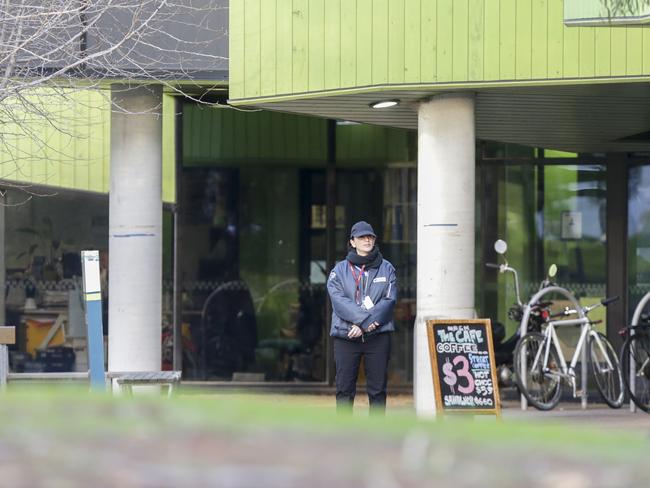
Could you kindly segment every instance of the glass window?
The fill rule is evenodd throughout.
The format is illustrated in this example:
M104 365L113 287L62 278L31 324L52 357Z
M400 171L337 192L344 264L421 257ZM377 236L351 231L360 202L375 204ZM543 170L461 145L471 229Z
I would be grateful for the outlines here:
M337 260L344 258L347 253L348 232L352 225L359 220L367 220L379 235L377 243L383 256L395 266L398 283L398 298L395 308L395 321L396 331L393 335L388 377L390 385L409 384L412 380L412 333L415 316L415 299L416 215L417 175L414 163L387 164L387 167L370 171L366 170L342 169L337 172L337 202L342 208L344 226L337 229Z
M631 319L636 306L644 295L650 291L650 166L633 166L629 169L628 188L628 294L628 319Z
M558 266L557 282L574 293L586 304L594 303L606 295L606 168L601 165L519 165L490 163L483 165L481 173L483 202L479 207L483 235L482 256L478 263L481 267L485 261L496 262L497 256L491 246L498 237L508 242L507 261L519 272L522 299L525 303L536 290L552 262ZM514 284L511 274L502 275L493 270L482 269L483 283L478 302L482 305L483 314L507 325L508 334L512 334L519 324L507 319L507 311L515 301ZM597 328L605 332L606 309L600 307L590 315L592 319L604 321ZM558 299L553 307L561 307L567 305Z
M186 170L183 175L182 255L181 262L183 317L184 327L190 331L194 356L185 367L189 377L212 380L275 381L325 381L324 315L324 289L322 276L315 276L316 286L312 286L311 277L301 275L301 225L309 208L301 204L301 180L299 169L274 166L252 166L236 169Z
M485 262L501 262L492 246L497 239L504 239L508 244L507 259L509 264L517 270L523 301L536 288L539 269L543 267L542 226L544 222L542 207L538 201L540 187L538 166L529 165L495 164L483 165L481 173L481 190L479 194L477 214L481 220L479 227L482 233L482 258L477 259L478 271L482 278L476 288L479 295L477 301L482 311L482 315L505 324L508 336L513 333L518 325L512 321L507 320L507 312L516 301L514 281L510 274L499 274L484 266Z
M6 295L6 323L16 326L16 344L10 346L10 369L15 372L87 371L86 332L82 301L80 252L85 249L99 249L101 260L105 334L107 329L106 284L109 208L107 196L87 193L30 189L30 194L16 190L7 191L5 214L5 258L7 290Z
M393 338L391 361L389 368L389 381L395 384L404 384L412 381L413 358L412 353L413 336L412 334L416 311L416 265L417 245L416 236L417 228L416 224L417 210L416 200L417 194L417 170L415 164L391 164L384 172L382 235L381 245L384 256L395 266L398 279L398 298L395 309L396 331Z
M188 338L184 346L184 378L226 381L328 381L331 352L328 348L329 325L326 321L326 280L329 272L327 260L326 185L327 124L321 119L264 112L250 114L230 111L203 111L186 103L184 110L183 135L183 169L180 181L180 274L182 286L182 327ZM373 126L337 124L335 259L345 259L350 225L359 220L368 220L379 233L382 252L397 268L400 292L396 309L397 325L389 376L392 384L412 381L412 331L415 309L415 163L394 165L393 161L408 161L414 157L415 132Z
M324 312L323 287L312 287L310 278L301 280L300 245L302 228L300 223L308 209L300 205L300 171L294 168L259 167L242 169L240 173L239 197L240 201L240 276L250 289L253 301L257 331L257 344L253 368L259 372L264 372L266 380L285 381L321 381L325 380L323 330Z
M174 320L173 311L173 307L174 285L173 281L174 251L174 214L168 209L163 209L163 242L162 257L163 261L162 278L162 335L161 366L162 370L172 370L174 366L173 361L174 350L173 343L173 324ZM189 331L186 326L185 330L181 329L181 337L185 346L189 346Z

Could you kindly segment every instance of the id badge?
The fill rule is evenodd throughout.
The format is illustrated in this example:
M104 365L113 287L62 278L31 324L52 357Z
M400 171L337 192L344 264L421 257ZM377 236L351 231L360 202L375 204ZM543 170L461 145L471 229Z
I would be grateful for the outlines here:
M369 296L366 296L363 301L364 308L368 310L374 307L374 304L372 300Z

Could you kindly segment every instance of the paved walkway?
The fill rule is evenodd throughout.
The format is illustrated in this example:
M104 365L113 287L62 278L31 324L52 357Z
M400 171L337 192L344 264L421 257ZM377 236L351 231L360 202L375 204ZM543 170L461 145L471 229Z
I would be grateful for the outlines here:
M586 410L581 409L579 402L562 402L554 409L550 411L539 411L530 406L526 411L521 411L519 401L508 400L502 404L502 416L504 420L544 422L553 423L569 423L573 425L590 426L597 426L601 428L620 430L647 430L650 434L650 415L639 410L635 413L631 412L627 403L621 409L612 409L601 403L591 403ZM319 408L335 408L335 401L333 395L273 394L252 394L268 399L284 403L296 402ZM413 397L409 395L390 395L388 399L387 413L413 411ZM357 414L363 415L367 412L368 402L365 394L360 394L355 401L355 410Z
M529 406L527 410L522 410L519 401L507 401L502 404L502 416L504 420L541 422L550 423L568 423L575 426L583 426L587 427L596 426L600 428L619 430L635 430L644 429L650 433L650 415L640 410L632 413L627 403L619 409L613 409L602 403L589 403L586 410L582 410L580 402L561 402L555 409L548 411L541 411Z
M603 404L590 404L585 411L580 407L580 403L561 403L554 409L550 411L539 411L531 407L525 411L521 410L518 402L507 402L503 409L503 418L509 420L519 420L561 423L567 422L573 425L590 426L596 426L607 429L646 430L650 433L650 415L638 409L634 414L630 411L628 403L619 409L612 409Z

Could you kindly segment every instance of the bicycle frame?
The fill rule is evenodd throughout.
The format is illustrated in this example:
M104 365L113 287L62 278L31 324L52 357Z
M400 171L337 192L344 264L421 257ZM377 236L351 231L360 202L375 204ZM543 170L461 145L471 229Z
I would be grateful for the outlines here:
M551 347L554 347L558 355L561 364L559 364L561 372L559 376L569 381L572 387L573 398L577 397L577 393L575 368L587 343L587 337L595 338L594 339L606 360L608 368L614 369L598 334L594 329L590 320L586 317L575 319L570 319L558 321L550 321L543 332L544 336L544 347L539 349L533 363L533 369L538 365L542 351L544 352L543 365L543 371L547 374L547 367L550 355ZM579 339L570 364L567 366L566 360L562 351L556 329L557 326L574 326L581 325L581 331Z
M533 306L541 301L542 297L548 294L558 294L563 296L572 303L580 319L585 319L585 314L583 308L579 305L578 301L574 295L568 290L552 283L550 279L554 277L557 271L555 264L550 267L547 277L541 282L540 287L536 293L531 297L527 303L523 303L521 299L517 271L508 264L506 259L504 263L499 265L491 263L484 263L489 267L498 269L500 273L509 272L513 273L515 281L515 290L517 302L519 306L523 306L523 315L520 322L519 331L519 335L523 338L527 332L527 327ZM582 392L581 404L583 409L587 409L587 363L586 350L583 346L581 360L583 365L581 377ZM503 241L499 240L495 242L495 250L498 254L504 255L507 249L507 244ZM523 393L521 396L521 406L522 410L527 410L527 401ZM600 340L597 340L601 347ZM589 323L587 318L585 323Z
M565 297L573 306L577 311L580 320L586 319L585 313L575 297L569 290L558 286L550 286L541 289L531 297L529 301L525 304L523 316L520 323L520 336L523 337L527 332L527 326L533 304L541 301L544 296L548 294L558 294ZM581 383L584 386L587 384L587 361L586 354L582 354L582 360L584 367L582 368ZM587 388L583 387L581 405L583 409L587 409ZM528 403L524 395L521 395L521 409L526 411ZM568 323L566 320L561 322Z

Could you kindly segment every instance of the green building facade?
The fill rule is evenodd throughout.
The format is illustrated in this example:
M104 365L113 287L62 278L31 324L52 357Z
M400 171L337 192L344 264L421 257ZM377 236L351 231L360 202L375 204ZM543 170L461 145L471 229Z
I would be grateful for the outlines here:
M166 203L163 293L163 323L175 326L182 349L163 349L163 359L178 366L181 356L186 380L330 384L333 378L324 286L329 267L344 254L348 227L359 218L370 220L382 236L382 251L397 267L401 286L397 314L398 326L390 382L410 388L414 377L413 326L417 313L419 155L418 108L423 102L452 94L471 97L473 106L475 183L474 192L473 304L477 315L502 322L511 334L517 325L506 316L515 296L510 278L486 269L482 263L498 259L491 246L498 237L509 241L508 262L519 270L525 298L535 290L551 262L559 266L558 281L576 291L586 305L608 294L624 298L602 314L602 330L614 339L642 295L650 289L650 165L650 39L645 10L606 12L599 1L539 0L231 0L229 8L229 68L227 84L206 105L166 94L163 98L163 199ZM83 93L85 108L73 109L72 137L53 131L48 147L36 148L14 143L24 157L22 169L3 163L3 182L32 184L41 189L74 190L70 199L99 198L96 223L106 218L110 152L110 117L101 94ZM38 251L21 255L39 240L34 234L17 232L12 268L19 272ZM28 215L11 225L43 234L39 210L21 210ZM234 334L232 326L248 331L231 344L220 339ZM373 102L397 100L391 109L373 109Z
M606 10L613 2L554 0L440 0L275 1L245 0L230 3L230 103L239 106L417 131L419 106L442 95L457 94L473 98L476 147L475 306L478 316L488 316L516 327L505 315L515 298L510 280L484 269L483 262L497 259L491 245L499 237L509 241L508 261L519 270L525 296L532 294L551 262L559 265L558 281L574 290L588 304L605 295L621 294L624 300L608 308L602 328L613 339L648 286L645 280L645 216L647 212L642 184L647 167L650 119L647 110L650 65L650 33L645 24L646 8ZM374 102L394 101L398 104L382 111L373 108ZM383 233L393 225L384 214ZM408 197L414 206L417 198L412 192Z

